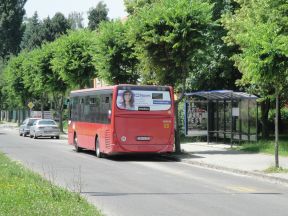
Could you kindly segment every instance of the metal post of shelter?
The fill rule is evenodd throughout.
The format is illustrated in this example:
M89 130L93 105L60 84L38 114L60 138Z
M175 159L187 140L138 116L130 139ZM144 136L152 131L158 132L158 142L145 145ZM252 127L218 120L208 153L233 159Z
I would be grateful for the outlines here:
M233 142L233 94L231 91L231 108L230 112L231 116L230 127L230 135L231 133L230 141L230 145L232 148Z
M248 119L247 117L248 125L248 142L250 142L250 97L248 100Z
M242 102L239 98L238 101L239 114L238 118L239 122L239 144L242 140L242 126L241 111L241 102Z
M256 102L256 142L258 142L258 102Z
M209 99L210 101L209 97L209 93L208 92L207 105L207 141L208 145L210 141L209 132L209 124L210 120L209 115Z
M223 133L224 137L224 140L226 140L226 114L225 116L226 110L226 101L224 98L223 107L224 112L223 115L224 122L223 120L224 126L224 135Z

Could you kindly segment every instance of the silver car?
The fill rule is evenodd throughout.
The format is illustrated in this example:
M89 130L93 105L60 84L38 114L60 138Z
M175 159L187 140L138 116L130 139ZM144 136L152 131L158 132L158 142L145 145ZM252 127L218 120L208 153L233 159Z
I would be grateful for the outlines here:
M57 124L54 120L50 119L41 119L36 121L35 121L31 127L30 128L30 138L32 138L36 139L39 137L49 137L59 139L60 137L60 130Z
M20 126L19 129L19 135L22 136L23 134L24 138L27 134L28 136L30 132L30 128L36 120L39 120L39 118L27 118L27 120L26 118Z

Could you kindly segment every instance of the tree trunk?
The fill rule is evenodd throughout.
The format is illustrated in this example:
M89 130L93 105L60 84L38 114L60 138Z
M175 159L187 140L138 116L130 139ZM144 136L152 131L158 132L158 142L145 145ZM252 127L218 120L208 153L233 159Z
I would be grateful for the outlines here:
M186 79L183 79L182 84L183 87L180 95L177 99L174 104L175 108L174 107L175 113L175 152L177 153L181 153L180 133L179 128L179 115L178 111L179 103L181 102L185 95L186 85ZM183 71L185 71L185 68L182 68Z
M41 107L41 116L43 120L44 118L44 105L42 100Z
M21 123L21 109L20 109L17 111L18 113L17 123L18 127L19 127Z
M261 127L262 131L262 138L264 139L268 139L269 137L269 126L268 115L270 107L270 99L267 99L261 103L261 118L260 120L262 128Z
M281 110L281 99L279 94L278 99L278 105L279 103L278 112L278 128L280 134L283 130L284 126L282 121Z
M64 132L63 127L63 112L64 98L64 94L59 94L61 95L53 95L55 106L55 108L59 116L59 128L62 133Z
M175 106L175 110L174 108L175 112L175 152L177 153L181 153L180 135L179 128L179 121L178 108L179 104L178 99L177 102L176 100L174 104Z
M60 111L59 114L59 128L62 133L64 132L63 127L63 111Z
M275 167L279 168L279 127L278 129L279 123L279 93L277 93L276 96L276 105L275 122Z

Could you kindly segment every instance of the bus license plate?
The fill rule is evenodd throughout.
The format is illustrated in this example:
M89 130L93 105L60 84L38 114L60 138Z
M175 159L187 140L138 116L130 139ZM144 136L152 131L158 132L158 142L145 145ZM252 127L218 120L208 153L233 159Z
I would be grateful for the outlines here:
M135 139L138 141L150 141L150 137L146 136L139 136Z

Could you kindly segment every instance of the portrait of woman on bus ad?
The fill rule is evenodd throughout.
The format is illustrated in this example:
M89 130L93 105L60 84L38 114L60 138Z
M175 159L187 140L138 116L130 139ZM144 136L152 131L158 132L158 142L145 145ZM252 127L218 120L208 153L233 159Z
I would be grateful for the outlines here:
M135 109L134 104L134 96L132 92L133 91L127 90L126 89L123 93L122 97L122 101L120 105L120 108L131 110L134 110Z

